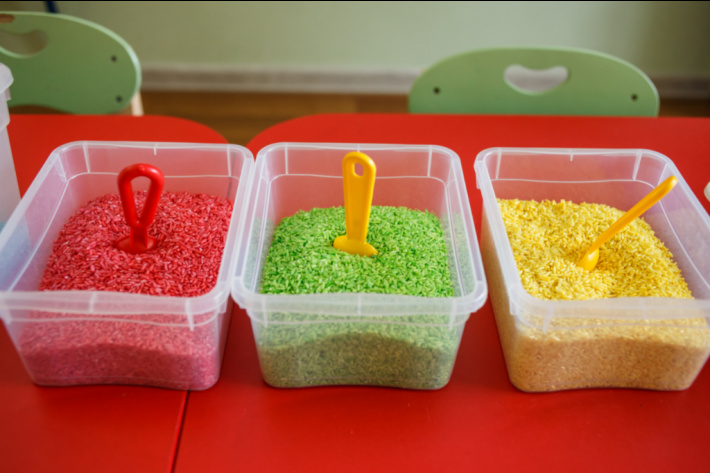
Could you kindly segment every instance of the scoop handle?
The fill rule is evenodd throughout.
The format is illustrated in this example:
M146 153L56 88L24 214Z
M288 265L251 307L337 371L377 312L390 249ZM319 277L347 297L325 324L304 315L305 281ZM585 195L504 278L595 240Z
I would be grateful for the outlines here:
M125 220L130 229L130 235L116 241L116 248L135 254L144 252L155 246L155 239L148 235L148 228L154 219L164 184L164 176L158 168L149 164L139 163L124 168L118 175L118 184ZM147 177L151 182L140 217L138 218L132 186L132 180L138 177Z
M634 220L640 216L661 199L676 185L678 179L674 176L670 176L660 184L623 215L598 237L590 247L587 253L591 253L597 250L605 243Z
M346 234L348 239L364 243L367 235L372 199L374 188L376 168L372 159L364 153L356 152L350 152L344 158L342 163L346 228ZM355 167L359 163L363 169L362 175L358 175Z

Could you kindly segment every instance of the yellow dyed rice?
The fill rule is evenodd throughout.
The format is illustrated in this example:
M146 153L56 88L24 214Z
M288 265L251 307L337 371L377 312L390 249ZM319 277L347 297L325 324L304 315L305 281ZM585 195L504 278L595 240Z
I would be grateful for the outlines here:
M646 296L692 298L691 293L669 251L642 218L637 219L600 248L598 264L592 272L577 267L577 262L598 236L623 215L622 211L600 204L542 201L499 200L499 205L524 288L535 297L547 300L582 300L615 297L642 297Z
M627 387L666 390L684 389L690 386L710 354L710 331L704 318L688 314L688 319L609 319L602 316L553 318L547 326L529 314L512 315L498 257L486 218L484 219L481 250L489 281L490 293L510 378L515 386L524 391L546 391L590 387ZM570 202L499 200L499 205L524 288L535 297L546 300L583 300L617 297L653 296L667 298L692 298L691 293L670 253L645 221L638 219L602 247L597 267L589 273L576 266L578 260L597 237L624 213L607 206L595 204L574 204ZM595 310L584 307L585 314Z

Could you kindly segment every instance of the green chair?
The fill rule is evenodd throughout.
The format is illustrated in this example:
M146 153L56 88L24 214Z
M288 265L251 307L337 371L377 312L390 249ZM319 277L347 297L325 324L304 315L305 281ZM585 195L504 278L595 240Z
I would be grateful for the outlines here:
M641 70L629 63L609 55L587 50L545 47L521 47L484 49L464 53L444 59L425 71L414 83L409 94L409 111L413 113L485 114L658 116L659 98L655 85Z
M82 19L60 14L29 12L0 12L0 62L8 66L12 73L14 81L10 89L9 107L27 105L46 107L64 112L78 114L106 114L119 112L130 106L134 116L143 114L140 99L141 70L137 56L129 44L116 34L104 27Z

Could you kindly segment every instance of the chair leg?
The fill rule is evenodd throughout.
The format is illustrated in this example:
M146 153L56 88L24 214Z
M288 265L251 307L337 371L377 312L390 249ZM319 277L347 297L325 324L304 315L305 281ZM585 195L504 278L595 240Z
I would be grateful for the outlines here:
M137 92L131 100L130 109L131 107L131 114L134 116L140 116L144 115L142 101L140 92Z

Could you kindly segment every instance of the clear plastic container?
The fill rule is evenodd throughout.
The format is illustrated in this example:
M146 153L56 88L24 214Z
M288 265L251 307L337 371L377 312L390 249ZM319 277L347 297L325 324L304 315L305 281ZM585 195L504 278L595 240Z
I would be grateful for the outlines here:
M10 98L10 93L9 88L13 81L12 75L8 67L0 63L0 231L2 229L20 200L20 195L9 139L7 128L10 120L7 103Z
M448 384L465 323L472 312L476 312L486 300L487 292L476 235L459 158L453 151L437 146L280 143L265 147L258 154L249 208L233 271L232 296L247 312L251 319L263 376L266 382L275 387L297 387L323 385L373 385L420 389L436 389ZM282 219L298 211L343 206L342 159L349 151L362 151L373 159L378 169L372 205L397 206L429 211L438 217L443 229L455 297L422 297L368 293L345 293L286 295L260 294L260 285L264 262L276 227Z
M32 380L41 385L114 384L136 384L181 389L207 389L218 380L231 307L228 269L235 255L233 250L254 164L252 154L245 148L233 145L166 143L78 142L65 145L52 152L0 235L0 314ZM118 193L117 175L125 166L142 162L157 166L165 176L164 191L202 193L227 198L234 204L217 283L208 293L195 297L158 296L102 291L37 291L54 242L65 223L80 206L101 195ZM131 182L135 191L147 188L148 179L140 178Z
M484 197L481 248L494 310L510 380L519 389L532 392L594 387L621 387L663 390L681 390L689 387L702 369L710 352L710 258L710 219L670 159L654 151L643 150L532 149L493 148L482 151L475 160L477 183ZM695 299L644 297L612 298L580 301L544 300L532 296L524 289L496 199L559 200L605 204L626 211L671 174L680 179L675 189L642 216L670 251Z

